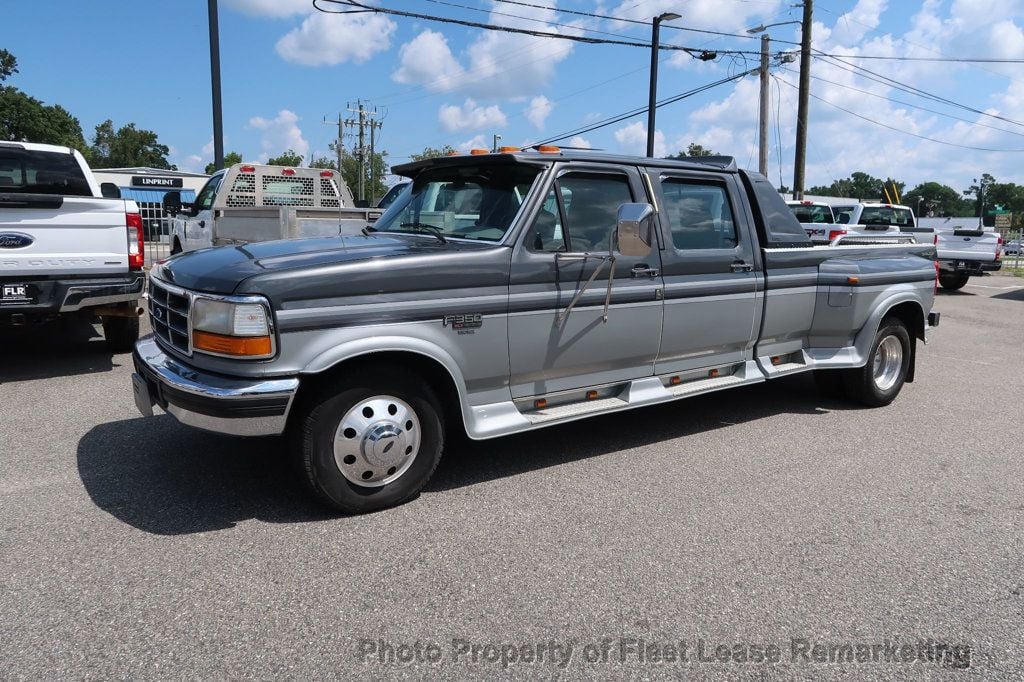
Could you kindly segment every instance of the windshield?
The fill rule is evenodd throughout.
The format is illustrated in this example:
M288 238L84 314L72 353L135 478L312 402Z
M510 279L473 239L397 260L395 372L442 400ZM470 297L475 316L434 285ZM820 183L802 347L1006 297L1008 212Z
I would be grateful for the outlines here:
M848 224L851 222L852 216L856 207L854 206L833 206L832 209L835 217L835 221L840 224Z
M812 205L798 204L800 205L789 204L790 209L799 222L804 223L821 223L830 224L835 222L831 208L826 205Z
M388 208L411 183L407 182L402 182L390 188L388 192L379 200L377 207L383 209Z
M401 192L396 200L373 226L374 231L434 233L448 237L497 242L501 240L509 228L530 188L540 172L539 168L521 165L462 165L424 170L415 180L410 191Z
M860 223L866 225L885 225L905 227L910 227L914 226L912 214L910 210L905 208L885 207L865 207L862 212L860 219Z

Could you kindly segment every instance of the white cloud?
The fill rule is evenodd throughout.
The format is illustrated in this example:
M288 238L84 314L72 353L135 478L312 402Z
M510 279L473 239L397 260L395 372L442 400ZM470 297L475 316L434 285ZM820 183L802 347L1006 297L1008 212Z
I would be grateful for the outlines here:
M389 49L391 36L397 25L385 16L376 14L363 14L341 15L317 12L305 18L300 26L288 32L276 44L277 53L287 61L310 66L334 65L347 62L360 63L367 61L375 54Z
M425 30L404 46L400 53L400 64L391 77L398 82L422 86L434 92L462 91L474 97L507 98L532 95L543 89L554 75L556 67L573 52L574 44L568 41L503 32L483 31L469 46L462 61L456 58L444 37L435 31ZM515 14L523 18L491 15L492 23L563 34L578 34L584 23L569 21L550 8L516 7Z
M438 114L438 119L443 129L447 132L480 130L486 128L503 128L508 125L507 118L498 105L493 105L485 107L477 104L473 99L466 99L462 106L450 105L441 105Z
M523 112L526 119L538 130L543 130L545 122L547 118L553 110L554 106L552 102L546 97L542 95L531 98L528 106Z
M470 139L456 144L455 143L454 148L462 153L466 153L473 149L491 149L491 142L482 135L477 135Z
M647 129L644 123L638 121L618 129L614 133L615 139L624 152L642 156L646 154ZM654 136L654 156L663 157L667 155L667 150L664 132L656 129Z
M305 158L309 151L309 144L298 125L298 116L292 111L286 109L280 111L275 118L251 117L248 124L250 128L260 131L261 160L265 161L269 157L278 155L290 149L294 151Z
M848 12L839 17L835 25L837 30L841 30L843 34L842 38L845 43L859 42L867 32L872 31L879 26L881 15L887 7L887 0L859 0L855 6Z
M571 147L586 149L592 149L593 147L592 143L584 137L578 135L571 138L569 142L568 146Z
M300 14L310 13L313 9L310 0L225 0L225 5L230 9L254 16L277 18L282 18Z
M464 76L464 70L452 54L445 37L440 32L425 30L411 41L402 46L399 53L399 68L391 75L396 82L407 84L420 84L437 91L447 91L455 88Z

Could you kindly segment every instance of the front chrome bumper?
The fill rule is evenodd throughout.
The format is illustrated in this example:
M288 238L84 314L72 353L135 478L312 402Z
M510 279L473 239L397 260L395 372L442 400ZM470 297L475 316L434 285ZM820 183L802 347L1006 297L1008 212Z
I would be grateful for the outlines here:
M152 336L139 340L132 356L136 372L132 378L136 405L143 416L151 416L155 404L182 423L209 431L233 435L253 436L276 435L284 432L289 412L299 385L298 378L244 379L207 373L188 366L163 351Z

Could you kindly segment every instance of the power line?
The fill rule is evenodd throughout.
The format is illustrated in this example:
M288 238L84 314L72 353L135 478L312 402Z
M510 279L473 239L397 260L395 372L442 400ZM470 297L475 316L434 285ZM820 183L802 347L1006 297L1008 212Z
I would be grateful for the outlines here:
M1012 64L1017 64L1024 63L1024 59L967 57L960 58L948 57L918 57L896 56L868 55L856 55L830 54L822 52L820 56L826 56L841 59L857 59L882 60L908 62L938 62L981 63Z
M1005 129L947 113L883 95L854 87L848 84L840 83L818 76L812 74L812 79L840 87L894 103L910 107L941 116L973 125L989 128L994 130L1013 135L1024 137L1024 133ZM797 73L791 69L787 69L783 68L782 70L791 73Z
M981 115L1024 127L1024 123L995 114L991 114L962 103L931 93L875 72L855 64L846 61L840 58L831 57L826 62L845 70L850 71L851 69L868 74L874 78L867 77L871 80L885 84L892 84L896 89L944 104L963 109Z
M495 0L495 2L553 11L573 15L645 26L650 27L651 22L634 19L561 8L516 0ZM691 32L722 36L757 40L760 37L750 34L738 34L680 26L664 22L661 27ZM777 42L799 46L798 42L782 40L777 40Z
M604 44L637 47L651 50L651 43L632 40L587 37L583 35L565 34L479 22L449 17L443 17L415 12L365 5L357 0L313 0L313 5L317 10L327 14L376 13L432 21L488 30L539 37L545 37L597 45ZM701 53L700 49L665 43L661 43L659 49L671 51L680 51L690 53ZM328 10L321 6L323 4L337 5L356 8L351 10ZM755 54L751 51L730 50L718 52L734 54Z
M630 118L643 114L648 111L648 107L644 106L603 120L547 139L536 144L549 144L567 138L583 134L618 123ZM664 99L656 103L655 108L660 108L719 86L739 79L748 75L758 72L758 68L721 79Z
M1001 149L977 147L950 142L933 138L897 128L888 124L875 120L845 108L812 93L808 93L811 97L842 111L865 121L896 132L914 137L919 139L949 146L976 151L993 152L1020 153L1024 153L1024 149ZM780 82L794 89L798 89L798 87L779 77Z

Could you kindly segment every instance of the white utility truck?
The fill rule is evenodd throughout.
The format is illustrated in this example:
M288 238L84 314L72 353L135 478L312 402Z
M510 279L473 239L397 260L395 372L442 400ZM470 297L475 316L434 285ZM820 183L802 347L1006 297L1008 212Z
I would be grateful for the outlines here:
M71 148L44 144L0 141L0 327L19 326L73 315L101 321L107 345L115 352L130 351L139 335L140 300L145 286L143 222L136 202L121 199L119 189L111 183L98 184L81 154Z
M171 236L172 254L226 244L238 244L304 237L319 237L358 234L384 212L378 209L357 208L348 187L337 172L329 169L287 167L239 163L214 174L202 188L191 206L183 206L178 192L167 192L163 204L164 213L172 217Z

